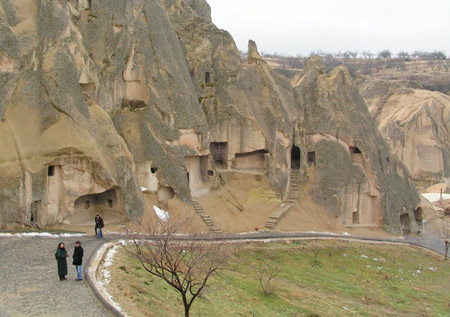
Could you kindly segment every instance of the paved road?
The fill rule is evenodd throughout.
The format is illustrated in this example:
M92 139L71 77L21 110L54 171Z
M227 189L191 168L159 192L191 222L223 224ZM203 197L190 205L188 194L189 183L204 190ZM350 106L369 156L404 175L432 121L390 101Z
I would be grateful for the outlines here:
M92 237L74 238L56 238L24 237L20 238L10 237L0 237L0 317L9 316L73 316L94 317L111 316L96 299L93 293L85 281L75 282L76 274L75 269L70 260L73 253L73 245L76 240L80 240L85 251L85 260L101 242ZM60 240L65 242L66 248L70 255L68 259L68 281L59 281L54 253Z

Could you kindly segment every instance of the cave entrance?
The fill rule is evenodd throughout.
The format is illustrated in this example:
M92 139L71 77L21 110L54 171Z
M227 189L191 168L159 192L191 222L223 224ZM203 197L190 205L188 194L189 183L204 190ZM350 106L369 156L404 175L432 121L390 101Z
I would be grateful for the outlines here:
M210 84L210 72L205 72L205 84Z
M226 142L211 142L210 145L210 152L213 158L215 165L219 166L220 167L225 167L227 162L228 150L228 143Z
M360 223L359 217L359 213L358 211L354 211L352 215L352 224L355 225L356 225Z
M239 153L235 153L234 167L235 169L244 170L259 170L266 169L266 162L265 155L269 152L264 149L263 150L259 150L251 152Z
M123 213L122 203L119 199L119 193L118 189L111 189L102 193L86 195L78 197L74 204L74 212L70 217L70 222L73 224L91 224L94 218L96 213L100 213L106 222L107 219L109 223L119 222Z
M400 221L402 230L404 234L408 234L411 232L410 221L410 217L408 213L407 213L400 215Z
M421 207L419 207L414 210L414 214L416 222L421 225L423 220L423 211Z
M294 145L293 145L291 149L291 169L300 169L300 165L301 153L300 148Z
M307 153L307 160L308 166L315 166L316 162L316 160L315 151L312 151Z

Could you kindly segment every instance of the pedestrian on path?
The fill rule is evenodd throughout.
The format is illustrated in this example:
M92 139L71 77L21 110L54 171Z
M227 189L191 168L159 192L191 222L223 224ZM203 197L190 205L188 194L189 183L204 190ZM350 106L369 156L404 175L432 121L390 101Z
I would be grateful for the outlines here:
M76 281L81 281L82 279L82 260L84 253L83 249L81 246L81 242L76 240L75 245L73 257L73 266L74 264L77 272L77 276Z
M63 242L60 242L58 246L57 250L55 254L55 257L57 261L58 271L58 273L60 280L66 280L67 270L67 262L66 258L68 257L68 254L66 250Z
M103 238L102 229L104 226L104 222L102 217L97 213L95 219L95 229L97 238Z

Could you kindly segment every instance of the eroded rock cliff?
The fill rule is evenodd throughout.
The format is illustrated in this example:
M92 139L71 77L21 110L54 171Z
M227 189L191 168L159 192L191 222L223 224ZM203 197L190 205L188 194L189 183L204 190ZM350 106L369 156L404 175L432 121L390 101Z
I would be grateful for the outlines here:
M390 82L378 80L370 80L363 83L360 88L362 94L366 101L371 113L378 123L380 131L387 141L393 151L409 169L412 176L418 184L422 184L425 188L436 183L450 181L450 97L444 94L421 89L406 82Z
M223 185L222 172L245 173L256 171L266 175L273 190L282 198L289 189L291 169L299 170L298 179L293 179L302 193L322 206L342 224L382 226L391 231L416 230L414 211L420 201L405 167L390 155L387 147L347 71L341 67L326 75L318 59L309 60L305 74L294 83L272 71L258 53L255 43L249 42L249 59L243 62L231 36L211 23L210 8L204 0L115 0L103 1L87 0L55 1L33 0L9 0L0 3L0 148L0 208L3 223L14 220L33 222L43 226L60 223L79 211L112 208L122 217L139 218L145 209L142 191L156 195L162 207L175 195L185 202Z

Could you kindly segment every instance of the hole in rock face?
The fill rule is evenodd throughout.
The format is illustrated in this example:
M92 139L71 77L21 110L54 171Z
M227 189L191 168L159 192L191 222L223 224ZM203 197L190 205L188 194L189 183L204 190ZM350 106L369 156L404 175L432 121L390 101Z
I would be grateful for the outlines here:
M224 166L227 161L228 149L228 143L226 142L211 142L210 145L210 152L216 165Z
M361 150L357 147L355 147L351 146L350 149L350 153L353 154L362 154Z
M312 151L307 153L307 160L308 166L314 166L316 164L316 160L315 151Z
M113 200L112 199L108 199L107 202L108 207L111 208L113 207Z
M359 212L355 211L354 213L353 211L352 218L352 223L353 225L358 224L359 224Z
M410 217L408 213L407 213L400 215L400 221L402 230L404 234L408 234L411 232L410 223Z
M151 168L151 173L154 174L158 171L158 168L154 167Z
M254 152L235 153L235 159L233 165L235 169L248 170L261 170L266 168L266 163L265 156L268 152L265 148L261 150L253 151Z
M291 168L294 169L299 169L300 167L301 152L299 147L293 145L291 149Z
M418 224L422 224L423 218L423 211L421 207L419 207L415 209L414 212L415 219Z
M55 166L48 166L48 176L54 176L55 168Z
M91 200L87 200L86 202L85 200L84 207L85 209L89 209L91 204L90 201Z
M210 83L210 72L206 72L205 75L205 83L208 84Z
M208 176L214 176L214 171L212 170L208 170Z

